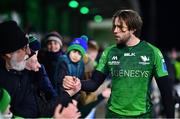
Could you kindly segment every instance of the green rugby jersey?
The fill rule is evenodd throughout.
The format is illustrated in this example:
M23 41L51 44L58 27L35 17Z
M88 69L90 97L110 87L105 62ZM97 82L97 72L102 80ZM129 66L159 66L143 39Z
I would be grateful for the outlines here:
M161 53L159 49L152 45L144 41L139 42L136 46L119 48L115 45L112 46L107 48L103 53L99 61L99 63L96 69L97 70L103 73L110 74L112 77L112 91L111 96L108 102L108 109L120 115L129 116L135 116L146 113L151 111L152 104L150 98L150 89L151 81L153 76L156 78L168 75L165 62Z

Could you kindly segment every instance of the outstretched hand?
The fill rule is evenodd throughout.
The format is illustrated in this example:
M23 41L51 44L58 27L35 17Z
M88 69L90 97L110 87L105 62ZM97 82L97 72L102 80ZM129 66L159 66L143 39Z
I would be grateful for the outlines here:
M82 114L78 111L77 106L77 101L73 100L73 102L68 104L68 106L64 108L63 109L60 113L60 111L62 107L63 106L59 104L56 108L54 114L54 118L57 119L78 119L81 115Z

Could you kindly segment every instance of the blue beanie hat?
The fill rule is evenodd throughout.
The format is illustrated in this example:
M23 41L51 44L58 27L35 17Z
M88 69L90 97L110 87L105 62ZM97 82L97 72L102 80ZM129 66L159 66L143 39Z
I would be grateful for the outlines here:
M88 37L85 35L83 35L79 38L75 38L70 44L67 50L68 53L73 50L77 50L81 52L79 53L83 54L81 55L84 56L88 48L87 41L88 43Z
M29 34L28 37L29 42L29 46L31 50L36 51L41 49L41 45L37 38L38 37L33 36L35 35Z

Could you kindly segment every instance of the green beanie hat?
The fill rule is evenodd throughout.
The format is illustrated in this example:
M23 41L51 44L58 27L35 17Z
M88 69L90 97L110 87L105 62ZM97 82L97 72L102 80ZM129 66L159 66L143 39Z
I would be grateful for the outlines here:
M80 51L81 55L84 56L88 48L87 41L88 43L88 37L85 35L83 35L79 38L75 38L70 44L67 50L68 53L73 50L77 50Z
M5 112L9 104L10 104L11 98L9 94L5 89L1 88L0 89L0 111L1 113Z

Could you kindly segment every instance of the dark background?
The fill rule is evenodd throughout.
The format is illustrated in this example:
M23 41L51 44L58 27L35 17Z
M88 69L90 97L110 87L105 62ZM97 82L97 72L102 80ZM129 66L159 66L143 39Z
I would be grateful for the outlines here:
M71 36L72 37L86 33L87 35L88 33L87 23L93 20L94 15L98 14L102 15L104 19L111 19L113 14L120 9L128 8L136 10L140 13L144 22L141 39L148 41L159 47L161 49L167 51L171 50L173 48L177 48L179 51L179 43L178 45L179 36L178 32L179 28L179 13L178 9L179 5L177 0L168 1L166 0L78 0L79 4L79 7L75 9L68 7L68 2L71 0L0 0L0 21L12 18L12 11L15 11L19 16L21 20L20 24L25 31L28 32L32 31L37 32L45 33L53 30L57 30L59 32L63 35ZM90 11L88 14L84 15L79 12L79 8L82 6L86 6L89 7Z

